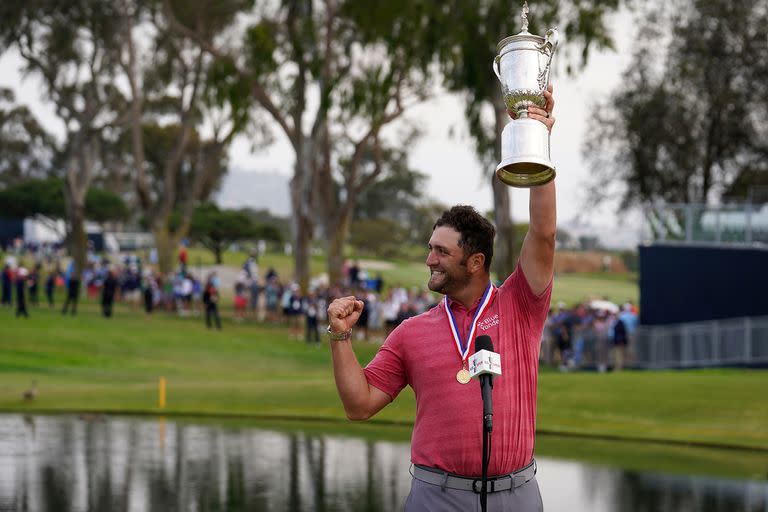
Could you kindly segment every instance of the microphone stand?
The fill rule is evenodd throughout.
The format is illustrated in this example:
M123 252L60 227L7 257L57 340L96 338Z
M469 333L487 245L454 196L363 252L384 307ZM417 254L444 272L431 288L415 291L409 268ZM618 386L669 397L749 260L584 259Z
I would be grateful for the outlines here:
M482 467L481 484L480 499L481 511L486 512L487 508L487 486L488 470L490 455L490 445L492 429L492 414L484 410L483 421L482 459ZM488 395L490 396L493 386L491 377L489 376L484 379L481 377L481 389L485 392L484 388L488 386Z

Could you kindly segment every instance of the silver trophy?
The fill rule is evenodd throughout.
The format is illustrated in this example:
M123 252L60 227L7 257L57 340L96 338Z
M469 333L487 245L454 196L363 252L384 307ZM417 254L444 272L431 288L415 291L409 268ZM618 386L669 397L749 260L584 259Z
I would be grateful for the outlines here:
M528 5L525 1L522 12L522 29L520 33L505 38L497 44L498 55L494 59L493 69L501 83L504 99L508 110L517 114L517 118L512 120L503 130L501 145L501 161L496 169L496 175L505 184L516 187L530 187L546 184L555 177L555 169L550 159L549 132L544 124L528 117L527 109L530 104L544 108L546 104L543 92L548 86L551 60L558 43L558 29L549 29L544 37L528 33Z

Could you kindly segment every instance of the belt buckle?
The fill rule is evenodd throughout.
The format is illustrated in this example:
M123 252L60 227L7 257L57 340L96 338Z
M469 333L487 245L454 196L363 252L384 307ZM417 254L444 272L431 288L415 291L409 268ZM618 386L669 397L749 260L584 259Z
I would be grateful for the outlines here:
M472 489L474 493L479 494L481 493L482 483L482 479L475 479L472 483ZM487 492L491 493L495 492L495 488L496 478L492 479L488 479L487 482L488 485Z

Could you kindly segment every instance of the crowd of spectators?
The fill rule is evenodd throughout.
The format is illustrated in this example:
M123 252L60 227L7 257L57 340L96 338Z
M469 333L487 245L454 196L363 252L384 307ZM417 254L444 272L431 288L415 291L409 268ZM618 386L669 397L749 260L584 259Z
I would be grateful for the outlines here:
M55 308L55 289L62 288L67 292L61 313L75 315L81 293L100 304L103 316L112 317L114 302L122 302L132 311L142 310L148 315L161 311L187 316L204 317L208 328L222 329L220 311L223 297L231 302L233 321L285 325L291 338L319 345L326 323L326 307L334 298L353 295L366 304L355 331L355 339L380 342L400 323L435 306L439 297L424 289L403 287L396 284L385 289L381 274L372 275L356 261L344 266L343 281L333 286L321 278L313 279L306 294L302 293L297 283L283 278L273 267L261 273L256 252L250 255L238 271L230 290L225 290L220 278L215 271L208 272L203 281L189 269L186 247L179 249L177 270L167 276L156 272L133 253L111 258L89 253L88 265L82 274L82 289L70 263L63 269L56 252L31 252L34 263L29 269L21 264L25 253L9 253L5 258L0 285L2 307L16 306L16 317L29 317L28 305L40 306L40 293L44 290L47 306ZM551 310L542 337L541 364L556 366L563 371L585 368L620 370L631 363L633 343L638 322L637 308L630 301L619 306L604 300L591 300L567 309L562 302Z
M345 266L343 280L335 285L330 285L322 278L313 279L306 294L302 294L298 283L281 279L273 268L268 269L264 276L260 275L256 258L253 254L245 263L234 284L234 317L237 322L250 318L259 322L282 322L288 326L290 336L295 339L303 339L310 343L318 343L326 322L326 306L337 297L353 295L366 304L358 324L355 335L358 340L381 341L395 327L405 319L423 312L435 304L435 299L428 291L415 288L410 290L398 285L391 286L383 295L384 283L380 273L373 277L356 262Z
M592 300L577 305L569 310L563 302L558 303L556 308L550 310L542 337L541 358L542 363L556 365L563 371L581 368L594 368L603 373L610 368L616 371L622 370L631 360L637 326L639 322L637 306L628 301L619 307L606 300Z
M371 275L356 262L344 266L344 281L332 287L321 278L313 280L307 293L303 294L296 282L282 278L273 267L261 274L255 252L244 262L235 279L231 290L227 290L215 270L206 274L204 281L189 268L187 248L180 247L176 272L162 276L135 254L107 257L90 252L87 266L78 279L71 261L65 266L59 257L41 259L38 253L15 252L6 256L2 276L2 305L10 307L13 303L22 308L18 316L26 316L26 296L35 307L38 303L39 283L44 283L48 306L55 308L56 289L64 289L66 299L61 310L63 314L75 315L81 295L100 304L102 315L111 318L115 303L123 303L132 311L143 309L148 316L156 311L172 312L180 316L204 316L208 327L222 329L219 311L222 306L222 296L232 300L233 321L240 323L245 321L286 325L291 338L305 340L309 343L319 343L326 319L326 306L337 296L355 295L367 305L355 335L359 340L379 341L406 318L419 314L435 304L435 298L425 290L394 285L383 295L384 283L381 274ZM29 271L21 262L35 260L34 266Z

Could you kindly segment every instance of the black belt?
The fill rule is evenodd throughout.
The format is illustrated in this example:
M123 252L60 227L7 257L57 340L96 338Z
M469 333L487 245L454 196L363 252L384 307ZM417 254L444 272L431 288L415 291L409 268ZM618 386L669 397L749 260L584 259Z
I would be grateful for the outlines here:
M413 465L411 475L421 481L447 488L458 490L472 491L480 494L482 478L465 477L446 472L438 469L420 465ZM488 478L487 483L487 489L489 493L518 488L532 479L537 471L535 459L530 464L512 473Z

